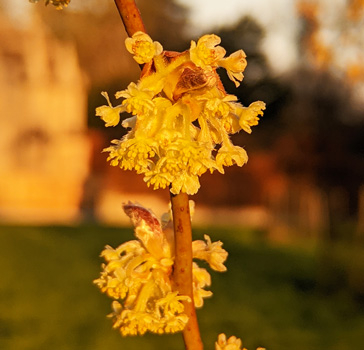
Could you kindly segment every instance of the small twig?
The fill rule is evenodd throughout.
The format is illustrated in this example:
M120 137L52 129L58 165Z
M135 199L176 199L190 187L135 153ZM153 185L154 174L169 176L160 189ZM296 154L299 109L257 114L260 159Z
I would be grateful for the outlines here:
M174 289L179 292L180 295L186 295L191 298L191 302L184 302L185 312L188 316L189 320L183 332L183 336L186 350L203 350L203 344L201 338L193 299L192 258L192 233L188 194L181 193L177 195L171 194L171 200L174 226L175 240L175 258L173 278L174 284Z
M134 0L114 0L117 7L125 28L127 33L130 37L138 31L146 32L145 27L143 22L138 8Z

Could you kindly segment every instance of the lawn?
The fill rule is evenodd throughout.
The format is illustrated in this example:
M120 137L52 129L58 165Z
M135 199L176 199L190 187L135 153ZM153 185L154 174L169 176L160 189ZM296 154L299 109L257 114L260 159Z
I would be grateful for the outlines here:
M111 329L111 321L105 317L110 311L110 299L98 291L91 281L99 276L101 260L98 255L106 244L114 246L133 238L131 229L93 226L74 227L0 227L0 260L1 272L0 295L0 350L103 350L107 349L184 350L180 334L164 336L149 335L142 337L122 338L117 331ZM345 290L324 294L316 285L318 262L312 249L271 245L260 238L252 239L255 235L246 230L200 229L195 231L196 238L201 238L204 233L210 233L213 240L221 239L230 255L227 263L228 271L224 273L211 272L213 296L198 313L205 350L214 349L214 342L220 332L241 337L245 347L251 350L259 346L265 347L269 350L349 350L362 348L364 341L364 308Z

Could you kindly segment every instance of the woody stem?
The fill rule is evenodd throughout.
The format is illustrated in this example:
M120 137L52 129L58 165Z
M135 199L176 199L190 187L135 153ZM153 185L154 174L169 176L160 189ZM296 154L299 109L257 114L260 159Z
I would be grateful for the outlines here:
M135 32L139 31L146 32L139 10L134 0L114 0L122 20L127 33L131 37Z
M175 248L175 258L173 278L174 286L174 290L178 291L180 295L186 295L190 297L191 301L189 302L184 302L185 312L189 318L188 322L183 332L183 336L186 350L202 350L203 346L200 334L193 298L192 259L192 234L188 195L184 193L176 195L171 194L171 200L174 226Z

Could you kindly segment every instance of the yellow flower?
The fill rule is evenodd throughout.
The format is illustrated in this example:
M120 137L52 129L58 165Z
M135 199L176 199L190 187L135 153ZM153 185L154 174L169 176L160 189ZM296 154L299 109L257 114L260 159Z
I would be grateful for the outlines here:
M105 97L108 103L108 106L104 105L97 108L96 109L96 115L102 117L100 118L106 122L105 126L107 127L112 126L116 126L120 121L120 113L124 112L125 108L121 106L119 106L113 107L109 99L107 92L102 92L101 94Z
M127 38L125 42L126 47L129 52L134 55L133 57L135 61L139 64L144 64L149 62L156 56L162 53L163 49L162 45L158 42L153 40L145 33L138 31L131 38Z
M225 56L226 50L220 46L216 46L222 41L219 37L213 34L211 35L205 35L200 38L197 43L197 45L195 41L191 41L190 52L191 61L199 67L206 69L210 69L218 66L218 62Z
M179 192L188 193L192 195L197 193L197 192L200 187L200 183L197 175L193 175L189 174L186 172L181 172L179 176L175 176L175 177L171 183L172 183L171 190L170 188L171 193L176 194L181 193Z
M112 140L113 145L103 150L109 153L108 161L109 159L112 166L118 166L125 170L130 170L135 169L137 173L143 173L149 169L152 163L149 158L153 158L155 156L157 149L157 144L153 140L146 138L134 138L128 139L127 137L121 140Z
M143 90L139 89L138 85L132 82L129 85L127 89L123 91L117 92L115 95L116 98L124 97L125 98L122 104L125 108L127 112L131 113L140 117L142 117L154 111L154 103L152 99L154 95L153 91L147 90Z
M205 104L205 111L207 110L208 115L213 113L214 117L221 118L227 117L233 108L233 105L229 102L237 101L237 97L233 95L227 95L220 97L208 98Z
M194 299L195 307L199 308L203 306L204 300L203 301L204 298L212 296L212 292L206 290L202 288L204 288L211 285L211 277L209 273L208 273L206 269L198 267L198 266L194 261L193 263L193 279Z
M187 315L183 313L184 307L181 301L188 301L190 298L183 296L178 296L176 292L168 292L165 297L161 298L155 302L154 306L155 308L154 312L146 311L139 311L132 309L124 309L120 303L115 300L112 304L113 312L108 316L113 318L114 321L113 328L119 330L123 336L134 335L143 335L148 331L159 334L168 333L175 333L183 330L188 320Z
M104 106L98 108L96 112L105 120L107 127L119 123L119 113L126 110L134 116L123 121L122 125L130 130L127 135L120 140L114 140L112 145L106 149L110 154L108 158L112 166L118 166L123 169L133 170L144 175L144 180L148 185L156 189L169 187L173 195L182 192L192 195L196 193L200 186L199 177L206 172L217 170L224 174L224 167L235 164L241 166L247 162L247 154L242 148L234 146L230 140L230 135L243 129L250 134L252 125L256 125L265 105L260 101L254 102L247 108L237 102L237 97L226 93L215 70L220 66L226 69L230 78L237 84L243 79L242 73L246 65L245 54L241 49L224 59L225 51L219 44L221 39L214 34L202 36L197 42L192 41L190 49L182 53L160 52L156 45L146 34L139 32L125 42L130 52L153 52L149 57L154 60L143 73L138 83L130 83L127 89L117 92L115 96L124 99L120 107ZM142 49L149 46L150 51Z
M198 176L210 169L215 169L215 164L211 158L211 149L202 146L196 142L188 142L182 139L164 146L169 148L167 152L159 151L160 158L156 163L155 167L152 167L150 171L146 172L144 180L149 186L153 185L154 189L161 188L165 188L171 184L171 193L177 194L182 191L191 194L195 194L198 190L200 185ZM161 136L165 141L173 139L167 134L157 136L160 140Z
M149 171L144 178L144 180L147 184L148 187L153 186L153 190L160 189L164 189L168 187L169 185L173 180L173 176L167 173L160 173L157 171Z
M229 337L229 339L226 339L226 334L222 333L218 336L218 340L219 341L215 342L215 350L248 350L245 348L241 349L242 343L241 339L238 338L234 336ZM264 350L266 349L260 347L256 349L259 350Z
M232 54L228 57L221 60L218 63L219 66L225 68L227 71L228 76L234 83L236 87L238 87L243 79L243 72L245 69L247 65L246 56L245 52L243 50L239 50Z
M236 109L236 114L238 115L239 119L239 124L241 128L245 131L250 134L252 132L251 127L257 125L259 120L259 115L263 115L263 110L265 110L265 103L261 101L257 101L250 104L249 107L241 107Z
M218 336L218 340L215 344L215 350L241 350L242 343L240 339L235 337L236 336L232 336L228 339L226 339L226 335L223 333Z
M216 161L218 168L218 170L222 173L224 173L223 166L230 166L234 164L241 166L245 164L248 160L248 157L246 151L242 148L238 146L234 146L231 144L224 144L219 150L217 155L216 157Z
M206 242L200 240L194 241L192 245L193 249L193 257L198 259L205 260L209 264L211 268L217 271L226 271L226 267L223 264L227 258L228 254L227 251L222 248L223 242L219 241L212 243L210 238L208 235L204 235Z
M191 302L190 298L172 290L172 273L174 261L174 239L171 227L171 216L164 214L163 226L151 211L137 204L129 202L123 206L125 212L131 219L135 227L135 235L137 239L122 244L115 249L107 245L100 256L106 261L102 265L102 271L99 278L94 281L101 291L114 299L112 305L113 311L109 316L113 318L113 328L119 329L122 335L132 335L143 334L148 331L154 333L171 333L183 330L188 320L188 316L184 312L184 302ZM211 278L208 272L194 263L193 268L193 285L194 301L197 307L203 306L203 298L209 297L213 293L204 289L211 284ZM206 254L214 255L214 244L221 245L220 241L213 243L208 239L209 248L205 248ZM195 258L209 259L201 254Z

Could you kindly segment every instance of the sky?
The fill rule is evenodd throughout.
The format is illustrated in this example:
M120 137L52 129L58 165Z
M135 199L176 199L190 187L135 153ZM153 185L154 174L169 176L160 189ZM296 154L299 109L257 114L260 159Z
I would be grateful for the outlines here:
M233 26L245 15L249 15L255 18L262 27L266 29L266 36L262 45L262 50L267 54L268 62L273 70L277 75L293 68L298 56L296 43L299 27L297 18L295 1L289 0L176 0L179 4L184 5L189 9L190 15L189 20L192 26L202 33L207 33L216 28Z

